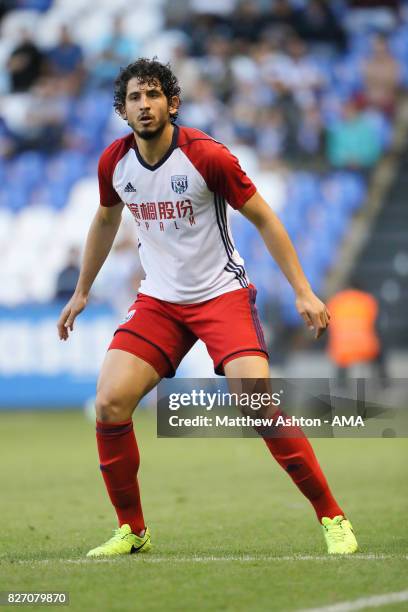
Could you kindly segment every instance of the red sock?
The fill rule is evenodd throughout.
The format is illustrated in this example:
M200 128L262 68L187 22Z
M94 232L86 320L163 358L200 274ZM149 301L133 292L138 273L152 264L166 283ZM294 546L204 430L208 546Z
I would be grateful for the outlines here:
M276 431L277 435L283 437L264 438L265 443L276 460L285 470L299 489L312 504L319 520L324 516L331 518L338 515L344 515L343 511L339 506L333 496L310 443L299 426L282 426L280 431Z
M140 462L139 453L133 429L133 422L130 420L125 422L111 423L96 422L96 434L100 463L100 468L112 503L117 513L119 525L129 524L133 533L140 534L145 528L144 518L141 505L137 474Z

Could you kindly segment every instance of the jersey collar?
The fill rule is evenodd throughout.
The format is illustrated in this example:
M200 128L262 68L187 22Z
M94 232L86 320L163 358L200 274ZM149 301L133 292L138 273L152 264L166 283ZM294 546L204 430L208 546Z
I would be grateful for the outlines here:
M166 160L170 157L172 153L178 145L178 140L179 128L176 124L174 127L173 134L171 144L168 150L165 154L156 164L152 165L148 164L141 156L137 146L136 140L134 140L134 147L137 158L140 164L145 168L151 171L153 171L157 169L164 164Z

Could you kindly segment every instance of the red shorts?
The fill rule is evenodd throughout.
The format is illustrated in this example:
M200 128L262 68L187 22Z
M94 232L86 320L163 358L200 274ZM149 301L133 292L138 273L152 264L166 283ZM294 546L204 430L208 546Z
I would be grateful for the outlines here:
M268 356L263 333L255 305L256 289L251 284L250 287L228 292L201 303L184 305L167 302L139 293L136 300L129 310L126 319L118 328L108 349L119 349L136 355L151 365L161 377L173 377L180 362L199 338L204 342L213 361L215 374L224 375L224 366L228 361L246 355Z

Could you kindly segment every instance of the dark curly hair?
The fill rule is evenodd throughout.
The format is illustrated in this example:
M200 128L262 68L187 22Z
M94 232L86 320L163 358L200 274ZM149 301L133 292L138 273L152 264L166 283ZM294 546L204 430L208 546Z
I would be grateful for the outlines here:
M136 61L121 69L119 74L115 81L114 88L114 101L113 106L118 114L122 114L125 104L127 89L127 85L130 79L136 78L142 83L152 84L155 80L159 82L163 92L170 104L173 96L178 96L180 99L180 88L177 78L172 72L170 64L161 64L155 56L153 59L144 58L140 58ZM171 122L175 122L179 112L171 113Z

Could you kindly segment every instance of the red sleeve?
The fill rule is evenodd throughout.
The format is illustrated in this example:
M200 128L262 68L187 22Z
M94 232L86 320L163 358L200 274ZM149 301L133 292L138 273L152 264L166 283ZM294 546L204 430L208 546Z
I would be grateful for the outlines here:
M183 151L203 177L208 187L211 191L220 195L235 209L239 209L253 196L257 188L242 169L237 158L230 152L228 148L200 132L198 138L195 133L197 129L194 133L195 138L192 138L181 145Z
M106 148L99 159L98 170L98 175L100 199L100 205L108 207L114 206L122 200L113 187L112 180L114 171L118 158L118 141L116 141Z
M238 160L225 146L218 143L214 143L213 151L209 157L208 161L207 178L207 184L210 190L223 196L228 203L235 209L239 209L253 196L256 191L256 187L250 179L242 169Z

